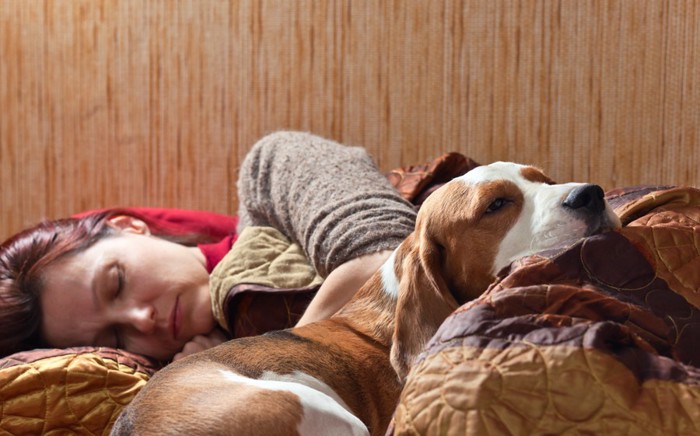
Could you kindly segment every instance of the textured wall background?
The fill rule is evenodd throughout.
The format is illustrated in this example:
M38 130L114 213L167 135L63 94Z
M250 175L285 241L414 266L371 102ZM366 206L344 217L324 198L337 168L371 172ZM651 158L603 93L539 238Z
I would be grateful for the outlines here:
M214 0L84 0L44 1L2 0L0 12L0 239L44 217L58 217L89 208L122 205L181 207L235 213L236 205L234 184L240 159L259 136L279 128L308 130L347 143L366 145L383 169L425 161L445 151L458 150L481 162L512 160L535 163L559 180L591 180L610 187L642 183L700 184L700 3L692 0L446 0L442 1Z

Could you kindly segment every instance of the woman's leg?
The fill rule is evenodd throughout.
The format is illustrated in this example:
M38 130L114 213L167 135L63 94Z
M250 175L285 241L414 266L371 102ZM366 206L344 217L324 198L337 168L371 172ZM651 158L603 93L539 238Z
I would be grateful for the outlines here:
M255 145L242 164L238 185L241 225L273 226L302 246L309 259L326 281L309 309L311 313L303 318L313 320L334 313L333 307L341 303L336 309L342 306L413 229L415 224L415 212L411 204L404 200L377 168L370 156L362 148L345 146L310 134L295 132L280 132L266 136Z

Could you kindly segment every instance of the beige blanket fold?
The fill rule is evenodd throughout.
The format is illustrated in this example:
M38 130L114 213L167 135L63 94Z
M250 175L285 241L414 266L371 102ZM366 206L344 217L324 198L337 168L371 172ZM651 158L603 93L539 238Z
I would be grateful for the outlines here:
M292 242L276 229L269 227L252 226L244 228L233 247L212 272L210 276L210 290L212 297L212 305L213 313L218 323L224 330L229 330L224 305L228 292L238 284L254 284L277 289L305 288L319 285L323 280L309 263L299 245Z

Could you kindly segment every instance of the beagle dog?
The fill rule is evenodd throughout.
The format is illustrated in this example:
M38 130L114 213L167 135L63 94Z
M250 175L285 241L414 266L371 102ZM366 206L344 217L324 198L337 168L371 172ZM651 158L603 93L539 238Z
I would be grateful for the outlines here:
M388 426L411 363L447 316L459 305L480 295L493 281L497 272L516 258L570 242L621 225L604 199L601 187L589 184L555 184L536 167L499 162L476 168L439 188L425 201L418 215L415 229L349 303L329 319L293 329L272 332L261 336L233 340L173 363L155 374L119 417L111 434L234 435L382 435Z

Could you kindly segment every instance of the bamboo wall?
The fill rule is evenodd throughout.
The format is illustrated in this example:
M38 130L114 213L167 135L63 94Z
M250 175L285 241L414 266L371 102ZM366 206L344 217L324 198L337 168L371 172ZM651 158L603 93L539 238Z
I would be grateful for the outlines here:
M278 129L305 129L340 141L368 147L383 170L427 160L446 151L457 150L481 162L512 160L538 164L558 180L596 181L607 188L640 183L700 184L700 28L700 2L689 0L457 0L432 1L324 0L74 0L52 1L1 0L0 11L0 239L44 217L58 217L89 208L134 205L193 208L234 214L237 205L234 186L239 161L258 137Z

